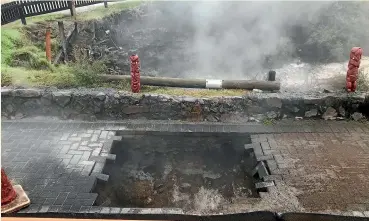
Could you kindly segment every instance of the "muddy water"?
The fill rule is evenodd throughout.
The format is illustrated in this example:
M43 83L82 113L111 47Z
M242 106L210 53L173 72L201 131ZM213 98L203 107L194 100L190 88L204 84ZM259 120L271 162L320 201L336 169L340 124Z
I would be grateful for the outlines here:
M208 212L218 209L238 197L259 197L254 188L253 180L250 174L254 161L250 156L246 156L242 145L249 142L249 136L240 134L226 135L216 135L208 133L207 136L193 136L189 133L167 133L166 135L132 136L125 136L121 142L113 148L113 153L117 155L116 162L106 165L104 172L111 175L107 184L98 184L95 192L100 193L96 204L106 206L131 207L153 208L158 207L179 207L187 211Z
M286 90L305 91L317 91L325 89L335 91L340 90L345 87L345 82L346 68L347 64L343 63L318 64L298 63L291 63L284 66L276 70L278 76L276 77L281 81L282 89Z

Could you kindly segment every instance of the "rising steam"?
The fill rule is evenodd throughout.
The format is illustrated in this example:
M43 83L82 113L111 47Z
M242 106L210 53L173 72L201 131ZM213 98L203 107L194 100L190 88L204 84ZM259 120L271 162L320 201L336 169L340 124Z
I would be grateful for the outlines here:
M144 13L137 13L141 19L129 21L121 21L120 30L117 40L122 45L126 45L141 57L143 70L145 74L160 76L230 79L245 79L260 78L270 69L277 69L298 60L309 62L342 62L347 60L347 55L351 47L359 45L364 48L364 52L369 50L369 13L369 2L335 2L331 1L317 2L282 2L210 1L191 1L187 2L177 1L171 2L167 1L161 2L153 1L145 5Z

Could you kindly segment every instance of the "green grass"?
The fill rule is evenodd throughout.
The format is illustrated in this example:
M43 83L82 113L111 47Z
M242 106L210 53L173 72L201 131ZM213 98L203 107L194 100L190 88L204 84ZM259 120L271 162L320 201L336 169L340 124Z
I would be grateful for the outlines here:
M162 94L178 96L182 96L203 97L208 97L229 96L241 96L245 94L245 90L235 89L190 89L182 88L168 87L150 86L143 85L141 88L141 93ZM130 81L125 81L123 80L119 82L103 83L98 86L107 87L112 87L118 89L118 90L131 91Z
M61 84L55 80L48 80L54 77L58 72L73 71L75 64L68 68L62 67L55 67L46 61L45 46L43 39L37 42L32 42L26 33L39 25L42 27L46 24L55 24L57 20L62 20L67 22L72 20L71 16L58 13L52 13L43 15L26 18L27 22L26 26L22 25L20 20L1 27L1 71L7 75L7 76L2 79L8 82L11 78L14 84L30 85L34 85L35 81L30 81L30 79L39 79L41 80L40 84ZM126 1L120 3L112 4L107 7L101 6L97 7L90 11L77 14L77 20L82 21L93 19L99 19L129 8L137 6L142 2L140 1ZM58 49L58 39L54 38L52 41L52 48L54 53L56 53ZM44 78L40 77L42 74Z
M19 29L14 29L2 28L1 31L1 64L5 64L9 63L12 55L13 50L22 47L24 43L22 39L23 35Z

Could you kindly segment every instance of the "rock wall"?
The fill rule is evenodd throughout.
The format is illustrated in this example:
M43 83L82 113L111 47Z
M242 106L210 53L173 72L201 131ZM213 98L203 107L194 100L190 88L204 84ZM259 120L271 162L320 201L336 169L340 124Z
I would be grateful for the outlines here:
M102 120L144 119L153 120L178 120L197 121L230 122L262 121L268 119L295 118L293 117L335 119L352 118L358 121L364 117L361 113L368 105L369 95L356 93L352 95L345 93L326 93L303 95L294 95L279 93L249 93L239 97L225 97L201 98L147 94L135 94L109 89L81 89L61 90L39 89L16 89L2 88L1 93L1 103L2 117L9 119L16 119L28 117L45 116L56 117L61 119Z

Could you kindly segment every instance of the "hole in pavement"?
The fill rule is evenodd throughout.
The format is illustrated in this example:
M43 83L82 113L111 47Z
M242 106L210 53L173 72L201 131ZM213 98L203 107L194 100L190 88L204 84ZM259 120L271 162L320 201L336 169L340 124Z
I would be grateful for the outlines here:
M100 206L120 207L153 208L173 207L181 208L186 211L214 209L222 205L240 197L254 198L259 197L254 184L255 180L251 174L256 162L253 151L244 149L244 144L251 143L250 135L243 133L192 133L170 132L128 132L119 131L118 135L122 136L122 140L114 143L111 153L116 154L115 162L107 162L102 173L110 175L108 182L98 182L94 189L98 196L95 205Z

